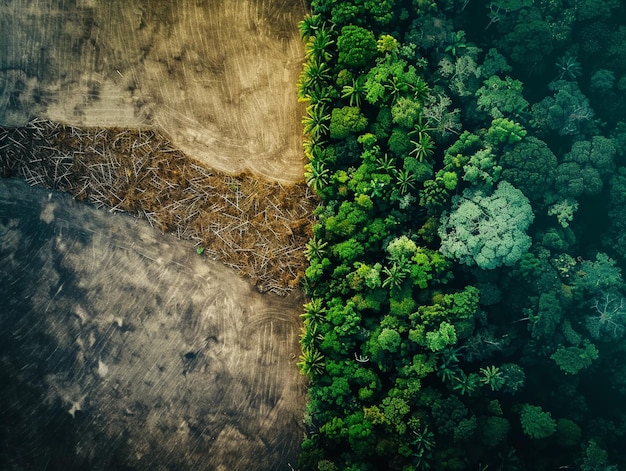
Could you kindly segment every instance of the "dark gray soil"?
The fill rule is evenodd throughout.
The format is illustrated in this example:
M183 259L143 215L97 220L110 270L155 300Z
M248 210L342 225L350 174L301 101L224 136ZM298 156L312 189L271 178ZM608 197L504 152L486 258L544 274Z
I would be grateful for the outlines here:
M0 180L0 423L0 470L64 469L219 470L289 470L295 462L301 436L305 385L296 368L301 299L260 295L232 271L195 253L192 244L158 233L144 222L127 216L100 211L55 192L31 188L19 180Z

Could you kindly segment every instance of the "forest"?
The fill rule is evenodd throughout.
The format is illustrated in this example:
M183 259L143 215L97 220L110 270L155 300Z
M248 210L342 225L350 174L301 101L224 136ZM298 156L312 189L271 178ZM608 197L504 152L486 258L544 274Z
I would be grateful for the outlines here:
M584 471L626 469L626 305L623 272L626 254L626 5L618 0L311 0L310 12L299 25L307 56L298 84L298 98L305 103L305 178L320 200L306 254L309 263L302 283L307 299L302 316L300 371L310 379L299 468L303 470L537 470L575 469Z

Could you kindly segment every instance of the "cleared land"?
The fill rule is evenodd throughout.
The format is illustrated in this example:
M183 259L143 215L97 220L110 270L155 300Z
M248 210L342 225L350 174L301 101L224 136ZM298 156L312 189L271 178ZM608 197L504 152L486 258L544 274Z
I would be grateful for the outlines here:
M0 128L0 165L5 172L22 177L28 183L62 190L112 212L125 211L146 219L162 231L175 232L180 238L191 239L210 256L235 269L263 292L268 291L283 295L297 286L306 264L304 253L305 245L311 235L311 214L318 201L304 183L285 186L277 182L265 182L249 174L230 176L206 168L177 149L163 135L150 129L82 128L47 121L35 120L20 128Z
M302 0L10 0L0 4L0 125L4 127L0 149L3 168L34 184L60 188L97 205L109 207L113 215L42 190L28 191L21 181L0 181L0 296L5 302L0 314L0 461L2 469L131 469L284 470L294 463L302 434L305 382L296 369L302 300L295 290L286 297L260 293L234 271L195 253L196 246L250 277L261 289L285 294L297 279L312 201L302 181L301 108L294 96L303 53L296 26L306 11ZM141 221L116 213L123 210L145 217L154 226L192 240L180 242Z
M305 385L295 366L300 326L298 316L301 299L260 294L233 271L196 255L191 244L153 230L147 223L123 214L111 215L59 193L29 188L22 181L0 180L0 291L3 302L0 318L0 468L14 470L53 469L222 470L284 470L295 461L301 435Z
M0 51L0 125L24 125L32 116L81 126L135 127L151 125L166 133L178 148L211 168L232 174L248 170L269 180L291 183L302 180L301 125L302 107L295 98L295 85L301 68L303 52L296 25L305 13L304 0L111 0L104 2L89 0L13 0L0 4L0 29L2 37Z

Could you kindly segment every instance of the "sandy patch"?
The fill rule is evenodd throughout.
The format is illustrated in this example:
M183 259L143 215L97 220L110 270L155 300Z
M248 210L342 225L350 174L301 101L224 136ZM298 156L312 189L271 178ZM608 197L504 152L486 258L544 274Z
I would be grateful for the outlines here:
M6 125L23 124L33 116L79 125L129 127L152 125L167 133L178 147L192 157L215 169L234 174L246 169L270 179L288 183L302 180L301 123L303 109L296 99L295 85L301 68L303 49L296 26L306 10L303 0L180 0L173 2L142 0L135 1L115 0L107 2L56 0L41 1L13 0L0 5L0 27L4 44L0 51L0 81L3 85L0 100L0 123Z

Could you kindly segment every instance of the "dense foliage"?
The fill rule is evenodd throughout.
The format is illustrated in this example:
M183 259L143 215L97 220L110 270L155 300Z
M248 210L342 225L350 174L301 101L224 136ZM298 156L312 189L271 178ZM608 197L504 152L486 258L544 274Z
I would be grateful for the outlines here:
M311 0L312 13L299 24L308 57L297 89L308 110L303 122L306 135L306 180L322 199L308 249L300 368L311 380L300 463L301 470L486 470L616 469L626 466L625 433L626 357L626 285L621 274L626 262L626 163L623 149L626 142L626 6L615 0L495 0L488 2L445 0Z

